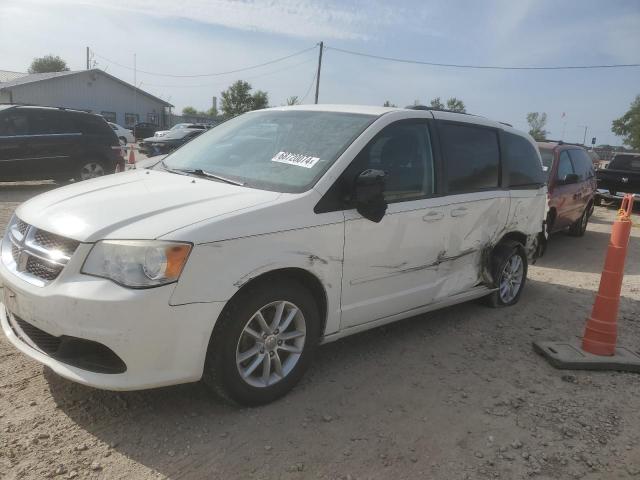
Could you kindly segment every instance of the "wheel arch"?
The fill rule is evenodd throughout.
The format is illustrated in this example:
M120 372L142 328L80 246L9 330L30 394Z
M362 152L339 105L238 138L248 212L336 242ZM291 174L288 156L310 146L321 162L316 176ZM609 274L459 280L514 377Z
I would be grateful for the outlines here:
M268 271L260 274L252 278L242 285L227 302L228 305L244 292L258 284L277 281L280 278L288 278L300 283L311 293L318 307L321 324L319 329L321 336L324 335L327 321L328 299L326 290L321 280L313 273L303 268L297 267L285 267Z

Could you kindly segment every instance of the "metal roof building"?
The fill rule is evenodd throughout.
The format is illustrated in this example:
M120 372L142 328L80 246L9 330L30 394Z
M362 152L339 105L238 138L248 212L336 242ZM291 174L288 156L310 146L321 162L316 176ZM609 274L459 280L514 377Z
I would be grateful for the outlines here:
M103 115L107 120L129 127L138 122L149 122L165 128L169 122L171 104L99 69L55 72L32 74L25 74L18 72L0 71L0 103L12 103L73 108Z

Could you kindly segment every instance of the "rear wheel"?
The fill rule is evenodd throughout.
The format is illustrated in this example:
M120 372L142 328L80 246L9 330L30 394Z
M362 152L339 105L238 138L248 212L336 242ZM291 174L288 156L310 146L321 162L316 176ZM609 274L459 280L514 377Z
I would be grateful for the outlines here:
M285 278L248 287L231 300L221 315L210 340L203 377L203 381L220 396L235 403L252 406L268 403L284 395L295 386L312 360L320 333L318 308L312 295L305 288Z
M579 219L569 227L569 235L579 237L584 236L587 228L589 217L589 207L587 207Z
M520 243L513 241L506 241L499 244L495 247L491 257L491 270L494 281L494 287L498 289L486 298L486 303L494 308L513 305L518 302L525 285L528 267L527 258L523 247Z
M103 163L99 161L95 160L88 160L83 163L80 167L76 176L77 181L81 181L86 180L103 176L109 173Z

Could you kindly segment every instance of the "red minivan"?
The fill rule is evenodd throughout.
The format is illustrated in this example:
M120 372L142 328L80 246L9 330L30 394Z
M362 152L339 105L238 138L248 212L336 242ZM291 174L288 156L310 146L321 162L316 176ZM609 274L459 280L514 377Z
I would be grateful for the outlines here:
M547 227L549 234L568 228L569 234L576 236L584 236L589 218L593 212L594 196L597 185L592 161L586 150L579 145L568 144L561 142L537 142L542 157L543 167L548 175L548 187L549 209L547 220Z

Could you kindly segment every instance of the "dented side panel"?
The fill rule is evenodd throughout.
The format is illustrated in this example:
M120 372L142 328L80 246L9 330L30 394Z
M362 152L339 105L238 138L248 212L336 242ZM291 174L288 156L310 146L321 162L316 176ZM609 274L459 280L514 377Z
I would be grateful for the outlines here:
M544 227L544 222L546 218L548 209L547 196L547 189L546 186L536 190L531 189L527 190L512 190L510 193L511 201L508 220L505 229L504 234L511 232L520 232L526 235L527 239L525 247L530 262L534 262L540 250L540 242L546 241L546 230Z

